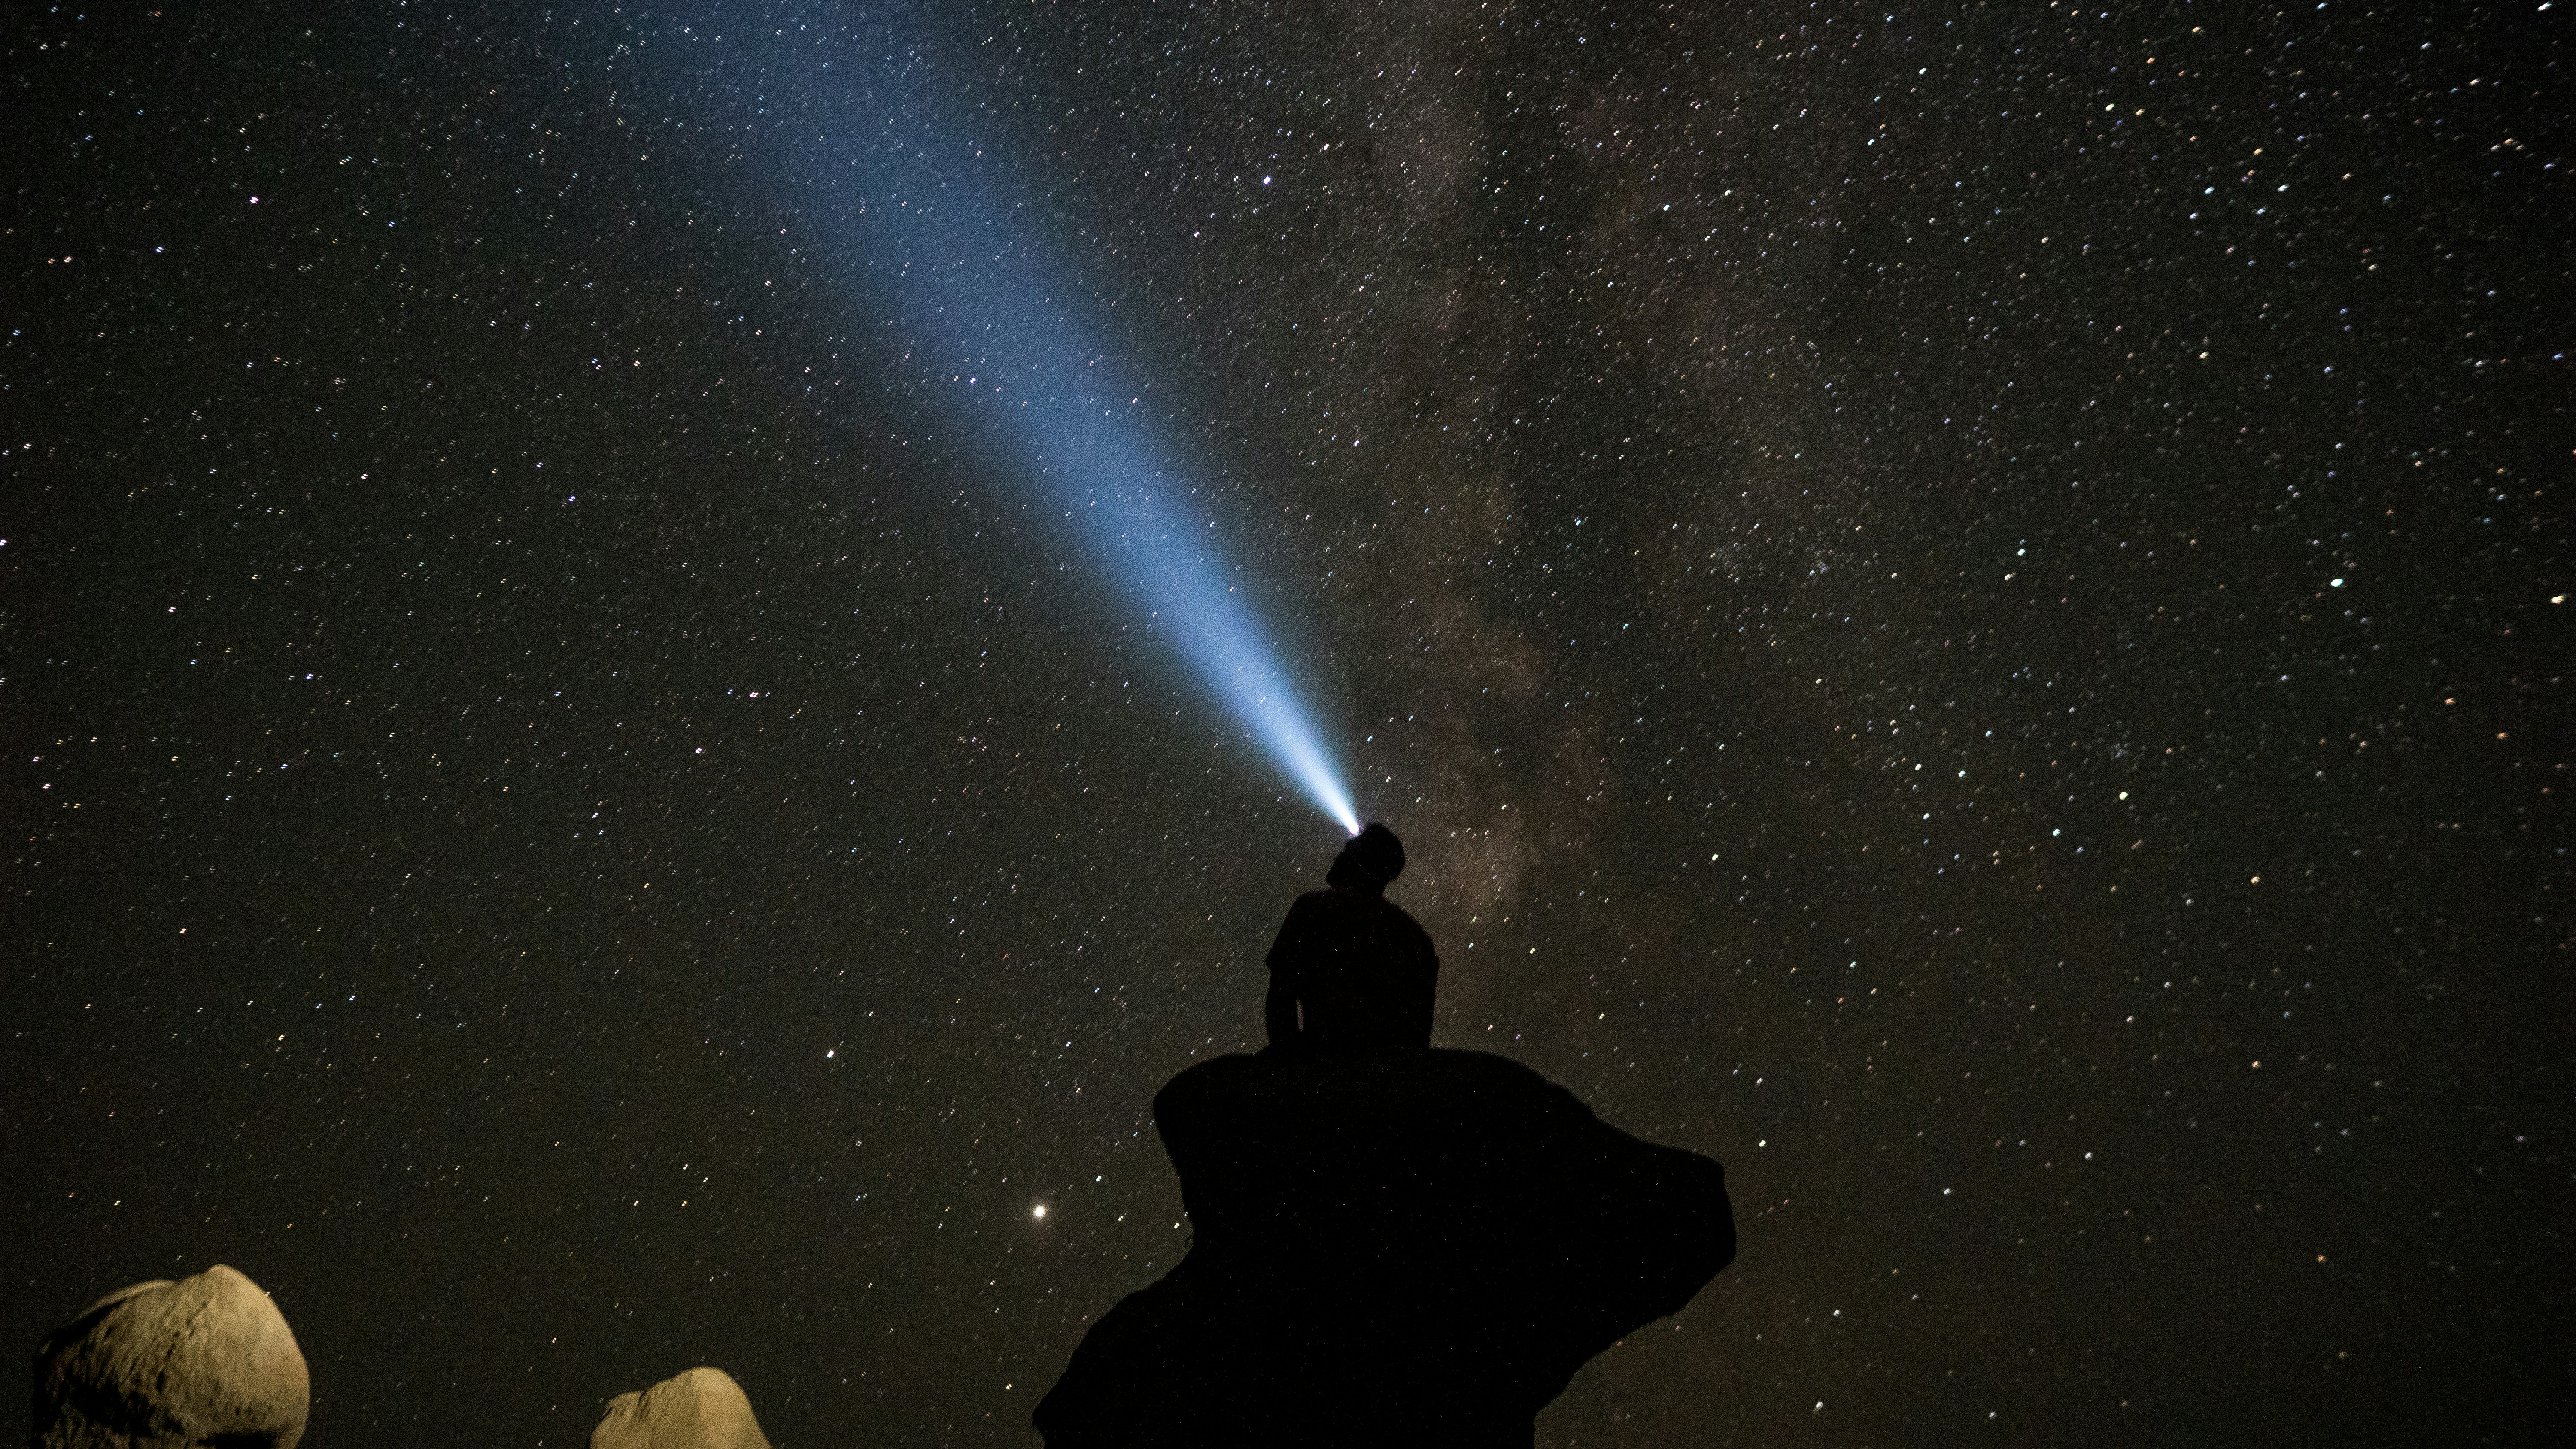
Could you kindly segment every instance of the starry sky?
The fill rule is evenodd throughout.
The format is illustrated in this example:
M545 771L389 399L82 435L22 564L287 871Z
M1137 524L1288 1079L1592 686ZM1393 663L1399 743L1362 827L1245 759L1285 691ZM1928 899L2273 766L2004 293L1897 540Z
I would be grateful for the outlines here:
M1090 1321L1189 1245L1149 1099L1192 1060L1258 1044L1263 950L1340 838L998 426L956 399L975 358L865 208L889 193L831 155L944 155L1109 367L1359 803L1409 842L1400 900L1443 952L1436 1044L1504 1052L1568 1086L1613 1124L1728 1165L1742 1257L1687 1309L1597 1359L1538 1421L1542 1445L2517 1441L2569 1390L2569 261L2564 5L1674 5L460 5L24 7L6 23L11 298L0 348L0 734L9 748L0 1339L26 1348L104 1291L227 1261L275 1294L314 1368L313 1441L582 1443L609 1396L708 1362L739 1378L776 1443L1035 1444L1026 1419Z

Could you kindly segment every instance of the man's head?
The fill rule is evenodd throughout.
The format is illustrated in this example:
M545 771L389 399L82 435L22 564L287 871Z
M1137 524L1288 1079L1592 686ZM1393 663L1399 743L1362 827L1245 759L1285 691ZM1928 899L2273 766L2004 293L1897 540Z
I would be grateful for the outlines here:
M1327 874L1327 883L1372 895L1382 893L1386 885L1400 875L1405 865L1405 853L1399 838L1385 824L1372 822L1343 847Z

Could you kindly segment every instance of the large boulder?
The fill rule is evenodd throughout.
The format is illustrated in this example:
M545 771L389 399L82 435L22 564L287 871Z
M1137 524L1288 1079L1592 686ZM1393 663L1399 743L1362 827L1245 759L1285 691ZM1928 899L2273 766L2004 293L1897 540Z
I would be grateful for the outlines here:
M1572 1095L1512 1061L1481 1053L1414 1049L1334 1056L1224 1056L1181 1073L1157 1097L1154 1111L1196 1229L1192 1249L1164 1280L1125 1299L1096 1323L1034 1418L1052 1449L1098 1446L1291 1445L1528 1446L1535 1416L1586 1360L1637 1327L1678 1310L1734 1256L1735 1234L1721 1167L1705 1157L1640 1141L1603 1124Z
M223 1449L292 1449L304 1435L311 1391L306 1363L282 1314L267 1294L240 1272L220 1264L188 1279L139 1283L100 1300L41 1344L36 1355L31 1443L41 1449L185 1449L189 1446L219 1446Z
M770 1449L743 1390L729 1375L713 1367L699 1366L639 1392L628 1392L613 1399L590 1439L591 1449Z

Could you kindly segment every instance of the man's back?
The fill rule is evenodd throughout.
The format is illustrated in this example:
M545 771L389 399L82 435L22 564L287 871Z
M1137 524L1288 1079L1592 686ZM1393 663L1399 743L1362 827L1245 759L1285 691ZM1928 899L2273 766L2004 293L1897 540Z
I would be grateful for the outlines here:
M1294 903L1269 954L1271 1011L1267 1012L1271 1043L1342 1049L1384 1046L1428 1047L1439 961L1429 936L1405 911L1371 892L1341 888L1306 893Z

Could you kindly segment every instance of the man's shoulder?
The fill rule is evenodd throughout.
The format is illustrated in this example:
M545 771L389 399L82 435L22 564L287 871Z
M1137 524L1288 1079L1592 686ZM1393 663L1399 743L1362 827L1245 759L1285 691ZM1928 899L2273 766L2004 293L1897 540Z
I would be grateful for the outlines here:
M1284 918L1270 954L1274 967L1280 964L1282 952L1297 953L1305 950L1319 932L1329 933L1333 930L1332 921L1337 913L1337 904L1331 891L1312 891L1297 897Z
M1305 892L1296 897L1291 906L1289 914L1292 919L1330 913L1342 908L1341 893L1326 889Z
M1391 901L1382 901L1381 903L1394 921L1400 923L1401 928L1427 939L1427 932L1411 914Z
M1427 933L1410 914L1381 895L1366 895L1345 890L1325 889L1303 893L1292 902L1287 923L1335 921L1353 929L1376 931L1390 930L1428 940Z

